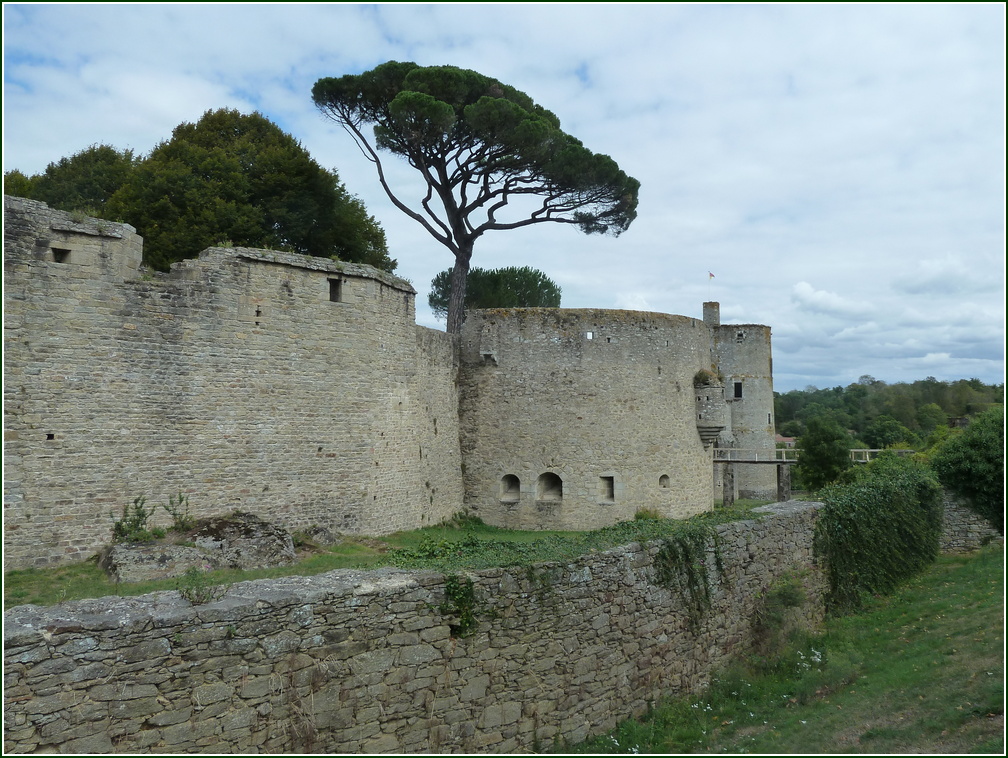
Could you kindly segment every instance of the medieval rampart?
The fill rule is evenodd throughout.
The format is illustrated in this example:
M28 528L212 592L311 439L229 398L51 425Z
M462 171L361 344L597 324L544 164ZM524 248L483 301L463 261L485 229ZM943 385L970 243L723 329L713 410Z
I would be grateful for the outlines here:
M694 619L678 594L655 580L661 544L633 544L566 564L542 564L530 569L497 569L473 573L476 631L470 638L450 635L459 617L444 614L445 578L438 574L384 570L375 572L337 571L313 577L255 581L236 585L217 601L193 607L176 592L72 602L49 608L23 606L4 612L4 752L140 753L155 752L517 753L582 740L644 711L661 696L698 690L731 656L746 652L752 640L752 620L763 595L785 576L799 576L807 594L792 621L814 627L823 619L823 576L811 553L816 506L792 503L766 507L762 519L718 526L722 572L713 574L711 608Z
M188 495L195 515L215 515L241 508L291 528L319 525L341 532L378 534L440 522L458 510L462 501L454 356L448 335L415 326L413 287L402 280L369 267L268 251L213 248L175 266L170 274L139 278L140 243L131 227L75 218L31 201L5 198L4 287L4 563L7 568L87 558L108 541L114 513L139 495L158 503L181 491Z
M680 518L711 508L715 494L712 443L773 447L769 328L760 326L730 327L708 319L716 303L705 304L705 320L663 314L610 310L520 309L469 312L461 341L415 324L414 291L407 281L367 266L265 250L213 247L159 275L141 269L142 242L132 227L50 209L43 203L4 196L4 566L14 568L86 559L108 542L114 520L138 496L154 504L183 492L197 517L246 510L292 529L320 526L342 533L381 534L437 523L466 507L490 523L526 528L590 529L630 518L641 508ZM708 386L698 395L694 386L698 372L727 372L729 388ZM741 493L773 497L773 482L762 488L739 477ZM160 509L152 526L170 522Z

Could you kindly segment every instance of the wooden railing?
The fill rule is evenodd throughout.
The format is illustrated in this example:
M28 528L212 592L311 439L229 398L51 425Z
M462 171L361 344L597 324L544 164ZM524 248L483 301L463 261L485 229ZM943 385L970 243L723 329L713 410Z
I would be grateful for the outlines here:
M714 448L714 462L785 463L795 463L799 458L802 450L795 448L755 449L725 448ZM866 463L876 458L883 449L850 449L850 457L853 463ZM900 456L912 455L916 450L894 449L891 451Z

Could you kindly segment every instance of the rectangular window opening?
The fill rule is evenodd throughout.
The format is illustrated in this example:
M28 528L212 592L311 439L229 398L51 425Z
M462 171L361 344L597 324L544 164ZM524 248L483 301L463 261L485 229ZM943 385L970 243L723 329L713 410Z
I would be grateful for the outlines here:
M601 500L605 502L615 502L615 482L613 476L600 476L601 496Z
M329 302L342 302L343 298L343 280L339 278L328 278L329 286Z
M57 248L52 248L55 263L69 263L71 250L67 249Z
M743 395L742 390L742 382L734 382L734 399L742 399Z

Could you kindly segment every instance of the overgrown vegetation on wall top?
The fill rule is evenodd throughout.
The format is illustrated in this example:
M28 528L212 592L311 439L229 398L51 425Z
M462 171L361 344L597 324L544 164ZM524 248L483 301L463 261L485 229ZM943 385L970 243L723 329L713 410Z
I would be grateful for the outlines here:
M871 464L848 471L838 483L830 485L819 492L819 498L824 504L817 525L815 543L817 553L826 560L829 586L826 601L828 611L835 614L853 611L861 607L865 598L890 592L906 579L921 571L937 557L942 525L941 487L930 469L925 464L884 452Z

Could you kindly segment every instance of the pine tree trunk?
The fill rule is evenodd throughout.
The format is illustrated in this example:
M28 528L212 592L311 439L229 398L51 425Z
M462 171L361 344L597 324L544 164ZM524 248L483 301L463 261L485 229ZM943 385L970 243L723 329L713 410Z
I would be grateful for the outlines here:
M446 332L450 334L460 334L465 315L465 299L467 278L470 267L470 260L472 252L471 248L467 250L460 250L456 256L456 260L452 270L450 285L450 295L448 305Z

